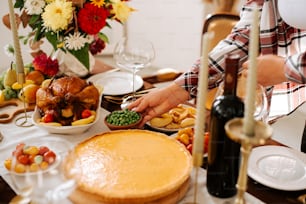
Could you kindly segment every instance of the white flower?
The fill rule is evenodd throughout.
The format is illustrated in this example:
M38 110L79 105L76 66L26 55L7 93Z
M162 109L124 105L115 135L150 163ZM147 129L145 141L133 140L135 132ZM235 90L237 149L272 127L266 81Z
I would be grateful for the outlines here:
M65 37L64 40L65 45L67 49L72 50L79 50L84 47L86 43L88 43L89 38L82 36L83 35L79 32L75 32L74 34L69 34L69 36Z
M86 35L85 39L86 38L87 39L87 43L89 43L89 44L93 42L94 40L94 39L93 35Z
M25 3L24 7L25 7L26 12L30 15L36 15L34 14L38 15L42 13L43 11L44 6L45 8L45 0L26 0Z
M14 55L14 47L10 44L8 44L4 46L4 50L5 54L9 57L13 57Z

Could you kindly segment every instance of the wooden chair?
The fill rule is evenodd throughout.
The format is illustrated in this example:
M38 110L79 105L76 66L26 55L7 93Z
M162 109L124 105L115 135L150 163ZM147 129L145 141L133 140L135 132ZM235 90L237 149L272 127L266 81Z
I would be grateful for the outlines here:
M204 23L202 33L203 34L207 32L214 32L214 36L212 40L210 42L210 46L209 50L213 49L216 45L230 33L235 24L239 21L240 17L238 15L230 13L216 13L214 14L209 14L205 20ZM208 92L206 104L206 107L209 111L216 94L217 90L217 88L215 88Z

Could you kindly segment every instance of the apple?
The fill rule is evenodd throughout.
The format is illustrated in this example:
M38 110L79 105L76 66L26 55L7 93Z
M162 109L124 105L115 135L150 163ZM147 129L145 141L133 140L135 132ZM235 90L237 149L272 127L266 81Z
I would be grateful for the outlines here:
M38 85L34 84L30 84L26 86L19 92L18 97L21 100L31 104L32 103L36 103L36 94L37 90L41 87Z
M26 80L31 80L37 85L41 85L42 83L45 79L44 75L42 74L43 73L37 70L35 70L30 72L26 75L25 79L26 77Z

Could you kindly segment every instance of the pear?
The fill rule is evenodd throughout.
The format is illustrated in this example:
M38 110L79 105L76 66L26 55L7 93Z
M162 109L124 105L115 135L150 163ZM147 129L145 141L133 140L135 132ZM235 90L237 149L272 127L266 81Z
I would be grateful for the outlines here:
M13 83L14 84L17 80L17 74L15 69L11 66L6 72L5 76L4 77L3 83L5 87L11 87Z
M10 18L9 14L7 14L3 16L2 19L3 24L8 28L11 29ZM17 14L15 14L15 18L17 27L18 28L21 22L21 19L19 15Z

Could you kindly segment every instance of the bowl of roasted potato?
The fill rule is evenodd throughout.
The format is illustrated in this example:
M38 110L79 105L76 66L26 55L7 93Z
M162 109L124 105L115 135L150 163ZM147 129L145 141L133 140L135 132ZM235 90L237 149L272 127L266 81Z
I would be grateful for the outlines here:
M173 108L167 112L159 116L153 118L149 121L146 124L152 128L159 131L163 132L167 132L171 133L172 132L176 132L181 129L188 127L193 127L195 124L196 110L194 107L187 105L183 104L179 104L178 106Z

